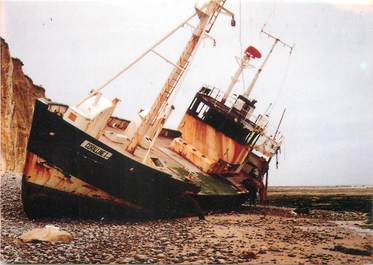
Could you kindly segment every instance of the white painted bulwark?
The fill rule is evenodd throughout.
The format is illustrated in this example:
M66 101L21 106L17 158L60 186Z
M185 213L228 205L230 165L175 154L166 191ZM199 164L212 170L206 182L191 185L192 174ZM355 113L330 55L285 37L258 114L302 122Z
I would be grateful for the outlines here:
M63 117L65 121L66 121L83 131L92 136L98 138L102 135L103 131L119 100L115 98L112 102L103 97L101 93L95 93L76 106L69 107Z

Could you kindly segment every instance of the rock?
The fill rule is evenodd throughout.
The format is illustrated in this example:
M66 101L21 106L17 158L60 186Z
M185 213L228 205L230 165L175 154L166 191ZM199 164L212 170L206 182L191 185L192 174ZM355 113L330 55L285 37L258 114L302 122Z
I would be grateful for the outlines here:
M268 250L268 251L275 252L280 252L283 250L273 247L272 245Z
M43 228L39 228L33 229L22 234L19 238L23 243L32 242L44 241L51 242L62 242L66 243L71 242L72 238L71 234L65 231L61 230L57 227L49 225L47 225Z
M173 263L178 263L182 262L182 259L176 257L171 259Z
M159 255L158 253L156 257L159 258L165 258L165 255L163 253L159 253Z
M144 261L148 260L148 257L145 255L139 254L137 254L133 257L137 260L140 261Z
M206 264L207 263L205 259L199 259L201 260L196 260L191 263L193 264Z
M253 252L249 251L245 251L241 253L240 257L246 259L253 259L257 258L256 254Z
M345 246L337 245L332 249L330 250L341 252L345 254L355 255L364 256L372 256L373 253L371 251L362 249L346 247Z
M134 261L134 258L132 257L127 257L125 258L120 258L115 260L115 263L123 264L127 264Z
M267 248L265 247L260 247L258 251L258 254L266 254L267 252Z
M218 258L223 258L226 256L222 255L222 253L218 251L216 253L215 251L214 257L220 259Z

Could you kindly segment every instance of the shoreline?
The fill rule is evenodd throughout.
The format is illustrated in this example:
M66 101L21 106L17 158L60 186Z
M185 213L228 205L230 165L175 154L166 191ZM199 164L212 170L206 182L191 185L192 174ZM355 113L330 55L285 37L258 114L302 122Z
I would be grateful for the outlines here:
M2 223L1 234L1 262L10 263L142 263L215 264L249 263L254 264L272 263L283 264L321 264L325 263L364 264L371 262L372 256L373 230L357 228L359 224L364 223L367 217L363 212L338 212L319 210L312 210L310 215L302 214L294 215L291 208L266 206L244 207L239 211L207 213L205 221L201 221L196 217L187 217L172 219L136 221L104 219L49 218L30 220L24 214L20 199L20 184L16 175L7 173L1 176L1 219ZM16 239L25 231L46 225L54 225L72 234L73 240L69 243L53 244L46 242L20 244Z

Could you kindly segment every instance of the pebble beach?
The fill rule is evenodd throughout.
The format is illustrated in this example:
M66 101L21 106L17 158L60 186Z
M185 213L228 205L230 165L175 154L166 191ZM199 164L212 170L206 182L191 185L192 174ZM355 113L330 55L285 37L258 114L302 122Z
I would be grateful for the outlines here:
M20 176L4 172L1 177L1 261L5 263L73 263L86 264L90 263L119 264L137 263L184 264L269 264L368 264L373 262L372 250L373 242L373 230L361 229L358 225L364 222L367 217L363 213L345 212L347 213L315 212L309 215L295 215L290 209L264 206L252 207L244 207L239 211L223 213L214 212L206 215L206 220L200 220L196 216L162 220L118 220L103 218L87 219L64 218L29 220L23 211L20 196ZM47 242L21 243L17 238L23 233L31 229L45 226L53 225L72 234L73 240L68 243L53 243Z

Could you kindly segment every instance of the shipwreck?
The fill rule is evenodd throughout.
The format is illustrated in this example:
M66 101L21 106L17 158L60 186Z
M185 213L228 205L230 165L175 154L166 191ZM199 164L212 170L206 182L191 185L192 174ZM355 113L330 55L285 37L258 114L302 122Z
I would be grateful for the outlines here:
M256 100L248 98L259 74L273 49L268 54L249 88L241 95L230 95L239 76L250 60L261 58L261 53L251 45L245 50L238 68L227 90L223 91L205 84L195 95L176 130L166 129L164 125L174 108L168 101L190 63L190 58L196 51L201 38L210 31L220 12L229 15L234 26L234 14L224 7L225 0L210 0L196 5L194 14L178 26L114 77L98 89L91 91L88 96L75 106L69 106L41 99L36 100L22 181L22 202L27 216L34 217L54 214L77 213L99 215L115 213L124 216L173 216L183 214L196 214L203 218L203 212L209 209L225 209L239 206L248 200L251 185L259 190L261 200L265 200L268 181L268 170L271 159L279 150L282 139L277 132L270 138L266 132L269 117L265 114L254 116ZM108 83L124 72L148 53L153 53L164 59L174 67L155 101L148 111L140 111L137 118L131 121L112 116L119 99L107 100L101 91ZM187 24L194 16L198 16L198 23L177 62L172 63L154 49L177 30ZM275 37L275 45L281 41Z

